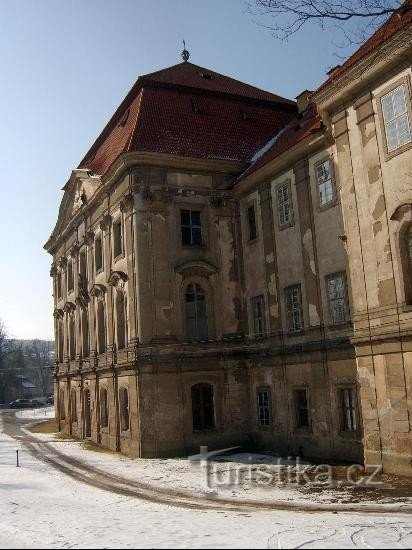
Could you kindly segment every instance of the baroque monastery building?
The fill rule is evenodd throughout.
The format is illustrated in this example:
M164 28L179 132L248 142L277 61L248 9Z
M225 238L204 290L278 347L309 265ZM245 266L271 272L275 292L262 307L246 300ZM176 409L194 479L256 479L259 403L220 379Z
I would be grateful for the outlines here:
M315 93L304 91L294 102L190 63L185 49L183 63L139 78L65 186L56 226L45 247L53 257L52 268L57 359L55 370L56 413L61 431L137 457L175 456L196 452L205 444L211 449L239 445L314 458L362 462L368 467L382 464L384 471L412 476L412 114L411 105L412 13L409 0L345 63L336 69Z

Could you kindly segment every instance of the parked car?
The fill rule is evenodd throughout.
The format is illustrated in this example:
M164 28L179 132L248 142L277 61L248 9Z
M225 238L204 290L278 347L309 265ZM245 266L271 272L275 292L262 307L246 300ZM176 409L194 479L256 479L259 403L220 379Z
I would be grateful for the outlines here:
M9 408L31 408L33 407L32 400L30 399L19 398L9 403Z
M46 406L44 404L44 403L36 399L30 399L31 406L35 408L42 407Z
M48 396L46 400L46 404L53 405L54 403L54 395L49 395L51 396Z

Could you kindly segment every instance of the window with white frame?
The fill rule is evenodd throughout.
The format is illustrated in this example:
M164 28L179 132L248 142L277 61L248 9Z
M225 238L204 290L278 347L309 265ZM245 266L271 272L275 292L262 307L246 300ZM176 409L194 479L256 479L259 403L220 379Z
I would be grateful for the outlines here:
M411 122L409 116L406 92L406 87L402 84L381 98L381 102L384 121L385 131L388 153L412 141Z
M358 422L357 421L357 411L356 392L355 388L344 388L340 390L341 397L342 417L342 431L346 431L350 432L357 431Z
M319 203L321 207L333 202L334 198L334 189L332 168L331 159L326 159L316 165L315 170L319 196Z
M202 237L201 216L201 212L192 210L180 210L181 218L181 231L182 245L187 246L194 247L203 245Z
M292 224L292 212L291 205L289 184L286 182L278 187L276 191L277 203L279 226L282 227L287 226Z
M263 337L265 333L265 306L263 294L255 297L251 298L252 317L253 323L253 335L256 337Z
M287 321L288 331L292 333L301 331L303 327L302 301L301 292L301 285L295 285L285 289L285 296L287 317Z
M270 388L258 388L257 393L257 402L258 422L260 426L269 426L271 422L270 392Z
M331 323L334 325L346 322L348 319L348 307L346 283L346 276L344 272L341 272L326 276L326 281L327 293L329 308Z

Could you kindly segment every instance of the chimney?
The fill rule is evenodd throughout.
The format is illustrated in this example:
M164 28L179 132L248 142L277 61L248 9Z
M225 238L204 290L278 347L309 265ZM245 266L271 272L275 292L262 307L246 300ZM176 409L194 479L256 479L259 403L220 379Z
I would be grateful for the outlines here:
M309 98L310 96L313 92L309 90L304 90L295 98L297 102L298 113L300 114L304 113L307 109L309 104Z

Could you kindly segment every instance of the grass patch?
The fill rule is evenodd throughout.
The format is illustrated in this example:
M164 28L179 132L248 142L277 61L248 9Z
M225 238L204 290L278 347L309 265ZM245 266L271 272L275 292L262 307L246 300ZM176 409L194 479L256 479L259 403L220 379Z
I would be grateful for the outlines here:
M56 419L50 419L43 421L36 424L27 429L33 433L45 433L43 434L57 433L58 431L58 425Z

